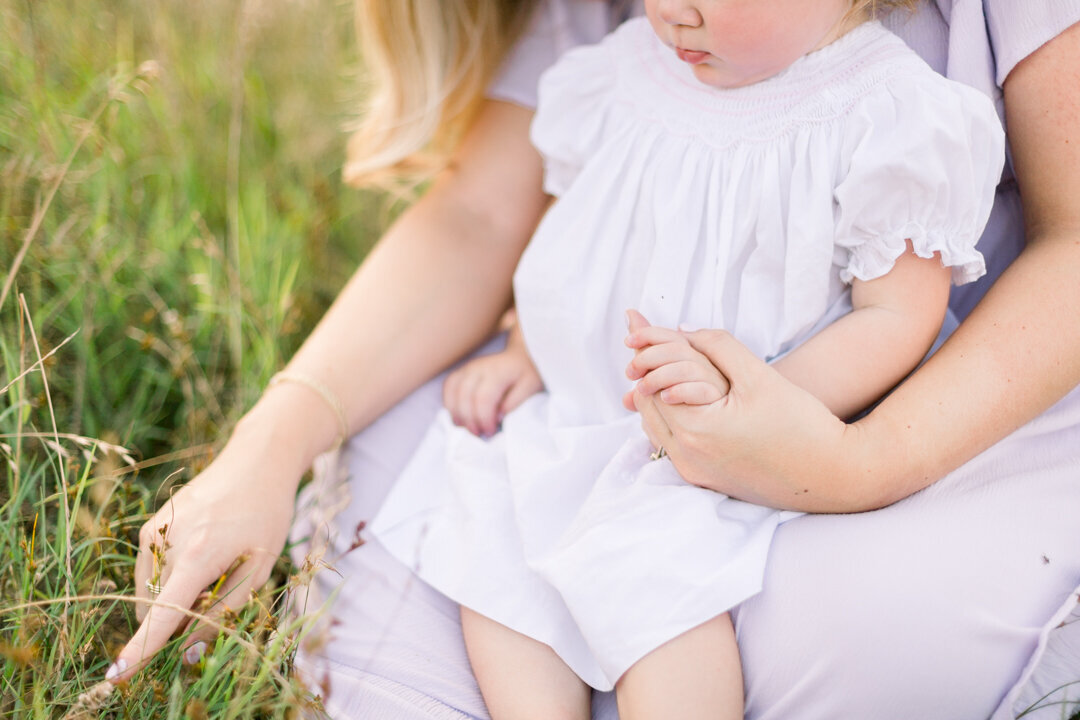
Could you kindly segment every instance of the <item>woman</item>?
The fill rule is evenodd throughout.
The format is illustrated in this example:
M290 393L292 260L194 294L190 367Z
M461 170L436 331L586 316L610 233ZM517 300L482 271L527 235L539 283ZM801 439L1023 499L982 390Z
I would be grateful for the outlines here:
M1080 506L1080 322L1080 26L1080 2L938 1L890 24L936 68L1002 101L1013 157L982 247L997 280L953 301L963 323L937 355L864 419L847 427L718 334L690 335L733 383L730 398L699 414L655 401L643 386L635 397L647 431L689 480L747 499L812 512L877 512L809 516L790 522L777 537L764 592L735 612L746 679L747 717L986 717L996 708L1007 718L1014 696L1004 697L1080 580L1077 522L1061 509ZM538 158L527 142L535 75L566 47L601 36L614 20L606 2L551 0L538 6L532 25L473 116L466 101L445 106L443 128L467 123L451 162L420 201L393 226L275 385L244 418L219 458L144 527L135 577L141 593L151 574L150 546L161 523L170 522L170 552L160 600L190 606L201 589L242 554L249 556L227 585L239 598L264 577L286 536L298 477L316 455L362 427L343 454L353 500L335 521L329 558L348 548L357 522L370 518L439 403L437 378L409 396L415 386L485 340L508 301L510 273L545 205ZM427 718L485 716L460 643L456 609L371 544L335 562L347 578L334 609L340 638L307 665L331 677L330 709L343 717ZM150 614L109 673L125 677L166 641L183 617L162 607ZM410 43L388 43L397 19L360 23L396 52ZM450 17L410 19L405 28L454 27L453 3L438 4ZM517 17L505 10L485 37L512 37ZM426 101L404 94L386 106L399 114ZM611 717L612 702L600 695L596 714ZM470 68L490 68L493 57L477 57ZM201 640L193 637L185 654L196 658ZM467 81L487 84L483 71Z

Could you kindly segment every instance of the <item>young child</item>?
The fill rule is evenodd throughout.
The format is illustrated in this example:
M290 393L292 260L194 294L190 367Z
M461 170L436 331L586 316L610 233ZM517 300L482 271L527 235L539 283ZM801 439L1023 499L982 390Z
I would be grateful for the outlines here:
M645 0L646 19L631 20L599 44L570 51L542 78L532 140L545 159L545 189L556 198L521 260L514 284L518 320L503 352L469 363L446 382L446 411L431 429L372 525L378 540L428 582L461 604L466 646L484 697L493 717L589 717L588 688L617 689L621 717L743 717L740 663L728 610L759 591L772 535L790 513L742 502L686 483L645 437L638 417L622 406L627 381L626 310L634 307L658 326L635 334L639 355L628 371L672 402L709 403L723 396L724 379L667 327L724 328L843 418L859 412L898 382L924 357L943 321L950 282L969 283L985 271L975 245L987 219L1003 161L1003 132L990 101L973 90L943 79L871 18L876 5L913 5L905 0Z

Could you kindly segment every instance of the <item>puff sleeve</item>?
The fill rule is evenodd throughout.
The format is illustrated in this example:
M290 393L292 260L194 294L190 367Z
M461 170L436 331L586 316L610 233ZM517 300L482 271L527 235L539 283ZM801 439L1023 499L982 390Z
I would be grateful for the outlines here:
M992 102L980 92L933 74L920 73L916 76L895 78L865 99L853 110L842 156L847 161L835 190L837 264L843 281L871 280L886 274L906 248L905 240L911 239L915 253L924 258L939 252L943 264L951 268L955 285L974 281L986 272L985 260L975 246L987 222L1004 162L1004 133Z
M588 158L604 136L611 119L610 104L613 86L617 80L615 68L609 48L611 37L599 44L579 47L569 51L540 77L538 92L538 106L531 128L531 140L544 159L544 191L555 196L560 195L569 187Z

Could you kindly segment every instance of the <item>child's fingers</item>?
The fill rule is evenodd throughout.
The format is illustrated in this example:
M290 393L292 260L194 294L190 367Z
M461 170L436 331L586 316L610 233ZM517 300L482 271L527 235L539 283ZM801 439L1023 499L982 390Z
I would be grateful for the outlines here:
M508 390L508 380L501 375L488 375L477 386L472 399L472 419L476 427L474 433L482 437L492 436L496 431L500 420L499 413L500 406Z
M662 343L684 340L682 333L672 329L656 326L646 326L628 333L624 341L627 346L634 349L640 349L650 345L654 345Z
M519 406L529 397L542 390L542 383L538 375L534 372L528 372L519 377L509 388L499 407L499 420L508 413Z
M462 412L464 425L472 434L483 437L484 433L482 426L482 419L484 414L481 389L484 385L485 378L481 375L474 375L471 382L467 384L463 397L463 403Z
M456 426L468 427L472 414L472 395L473 389L480 377L471 362L449 374L444 382L443 393L443 402L450 414L453 422Z
M483 376L467 365L457 372L458 377L453 389L453 394L447 399L446 406L450 413L454 424L466 428L475 434L479 434L476 421L475 396L477 386Z
M442 393L442 399L443 405L449 412L454 423L459 425L459 396L461 373L460 369L449 373L443 382Z
M676 340L647 346L637 352L627 365L626 374L629 379L634 380L639 379L649 372L663 365L681 361L693 361L705 365L709 365L707 358L702 354L692 348L684 337Z
M697 362L689 360L680 360L675 362L664 364L649 372L638 381L637 388L639 393L646 396L658 393L679 384L692 382L709 384L715 387L720 396L727 392L726 383L718 372Z
M724 393L714 384L709 382L691 381L676 384L666 388L659 393L659 398L665 403L669 405L683 404L688 405L707 405L718 401L724 397Z
M626 312L626 318L628 331L632 333L642 328L647 327L650 325L649 321L638 311L635 309L628 309Z

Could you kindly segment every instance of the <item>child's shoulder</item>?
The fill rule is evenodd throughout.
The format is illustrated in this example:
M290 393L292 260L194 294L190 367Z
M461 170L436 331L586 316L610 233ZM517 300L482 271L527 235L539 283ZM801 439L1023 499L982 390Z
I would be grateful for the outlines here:
M996 111L990 98L976 89L941 75L931 67L901 39L875 21L860 29L866 39L850 52L836 77L837 84L847 88L846 114L858 112L868 106L891 106L903 114L904 108L919 107L921 112L932 114L924 119L931 123L937 114L960 117L973 114L996 119Z

